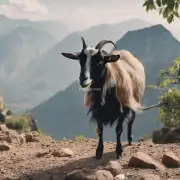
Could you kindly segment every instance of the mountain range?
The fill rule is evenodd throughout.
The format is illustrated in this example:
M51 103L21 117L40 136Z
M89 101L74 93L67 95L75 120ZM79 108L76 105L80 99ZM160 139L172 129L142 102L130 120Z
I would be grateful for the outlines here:
M66 36L62 33L68 34L68 30L65 32L65 26L58 33L65 37L57 41L56 33L51 33L50 28L58 30L58 28L53 28L52 24L59 27L60 26L53 22L34 22L23 20L14 20L7 18L4 16L0 16L0 25L2 24L0 43L0 47L5 55L1 58L0 56L0 63L2 60L0 78L2 84L0 90L6 101L9 107L15 110L22 111L33 107L46 100L60 90L62 90L69 86L72 82L76 80L79 72L78 63L70 61L61 56L61 52L66 51L72 52L79 50L82 46L80 36L84 36L88 44L92 44L96 43L102 39L111 39L115 41L121 38L128 31L151 26L151 24L141 20L133 19L132 20L110 25L106 24L102 24L91 27L87 29L71 33ZM69 74L66 74L68 70Z
M87 110L83 106L83 92L79 90L79 86L77 80L64 90L62 90L55 95L28 111L33 114L37 121L40 127L46 132L54 137L58 139L64 137L71 138L80 134L83 134L89 137L95 137L95 124L90 124L89 119L86 115ZM143 64L145 68L146 74L146 85L152 84L156 84L156 79L160 70L166 69L169 65L176 57L180 56L180 42L165 28L161 25L155 25L150 27L134 30L128 31L123 37L116 41L116 45L118 49L124 49L128 50L136 56ZM154 130L162 126L158 121L158 109L153 109L137 115L133 128L133 132L135 140L142 136L150 133ZM159 92L146 88L145 95L143 101L144 105L150 105L158 102ZM104 134L106 140L113 140L115 137L115 130L107 128ZM77 79L79 74L72 71L66 67L63 72L62 79L67 80L70 73L74 75ZM71 52L73 50L69 47L67 51L64 46L63 51ZM125 130L122 139L126 138ZM72 43L75 43L72 37ZM63 60L68 62L68 59ZM77 63L75 67L79 66ZM59 83L61 79L58 81Z
M7 17L3 15L0 15L0 27L1 25L0 31L0 35L8 34L9 33L15 29L19 27L22 27L33 28L36 30L41 30L45 31L49 33L53 36L56 41L59 41L64 37L69 34L72 30L68 27L63 24L55 22L56 21L32 21L25 19L12 19Z

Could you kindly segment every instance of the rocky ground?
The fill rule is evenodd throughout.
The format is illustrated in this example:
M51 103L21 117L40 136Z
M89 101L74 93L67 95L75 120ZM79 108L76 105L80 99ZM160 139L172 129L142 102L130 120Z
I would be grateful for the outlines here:
M18 134L17 132L7 129L4 125L0 125L0 180L65 180L114 180L112 179L121 180L180 180L180 169L179 165L180 161L180 143L172 144L153 144L151 140L142 141L137 143L133 143L132 146L127 146L127 143L123 143L124 150L123 157L119 160L115 160L115 143L111 142L104 142L105 150L102 160L96 160L94 157L95 150L97 143L97 139L85 139L81 138L72 140L55 141L49 137L36 133Z

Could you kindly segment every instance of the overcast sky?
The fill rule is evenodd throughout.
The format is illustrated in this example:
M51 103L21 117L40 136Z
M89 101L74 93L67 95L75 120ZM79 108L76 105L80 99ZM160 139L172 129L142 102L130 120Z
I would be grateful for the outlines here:
M75 28L85 28L96 24L103 23L115 23L119 22L133 18L138 18L154 24L160 23L165 25L168 29L172 29L176 31L179 29L180 32L180 19L176 20L175 22L170 25L161 17L155 12L146 13L144 8L142 6L144 0L84 0L0 0L0 14L4 14L10 17L15 18L25 18L33 20L39 20L52 19L63 23L69 26L73 26Z

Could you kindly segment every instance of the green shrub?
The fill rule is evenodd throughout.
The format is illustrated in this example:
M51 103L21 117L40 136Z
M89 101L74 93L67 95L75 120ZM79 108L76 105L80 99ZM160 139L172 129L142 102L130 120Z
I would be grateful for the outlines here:
M19 131L24 131L29 130L30 126L29 125L29 120L28 116L24 115L20 116L16 115L17 116L12 116L11 118L7 119L5 123L9 129L11 129Z
M83 135L79 135L75 137L75 140L78 141L83 141L87 138Z

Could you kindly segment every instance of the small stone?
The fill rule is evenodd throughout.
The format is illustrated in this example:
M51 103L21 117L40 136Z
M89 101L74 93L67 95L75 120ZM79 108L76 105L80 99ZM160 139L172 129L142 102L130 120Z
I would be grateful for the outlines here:
M118 175L113 179L116 180L127 180L128 179L124 174L120 174Z
M38 152L36 155L36 157L40 157L38 158L46 156L49 152L47 151L43 151L45 152Z
M114 175L112 176L116 176L121 173L122 168L120 163L117 161L109 161L109 162L105 168L105 169L109 171Z
M180 159L172 152L168 152L164 154L162 159L162 163L167 167L179 167L180 165Z
M62 149L58 151L56 150L52 152L52 155L55 157L70 157L74 155L73 151L68 148L62 148Z
M11 146L5 142L4 143L0 143L0 151L7 151L11 149Z
M111 173L111 172L104 170L98 170L97 172L96 170L95 176L96 176L95 180L113 180L114 179L112 174Z
M0 127L0 131L6 132L10 130L8 128L5 124L1 124Z
M138 142L141 142L145 141L143 137L139 138Z
M154 174L144 173L146 174L142 174L141 173L140 178L139 180L160 180L160 176Z
M26 142L38 142L39 140L31 134L26 134L25 136Z
M61 151L62 156L65 157L70 157L74 155L73 151L68 148L62 148Z

